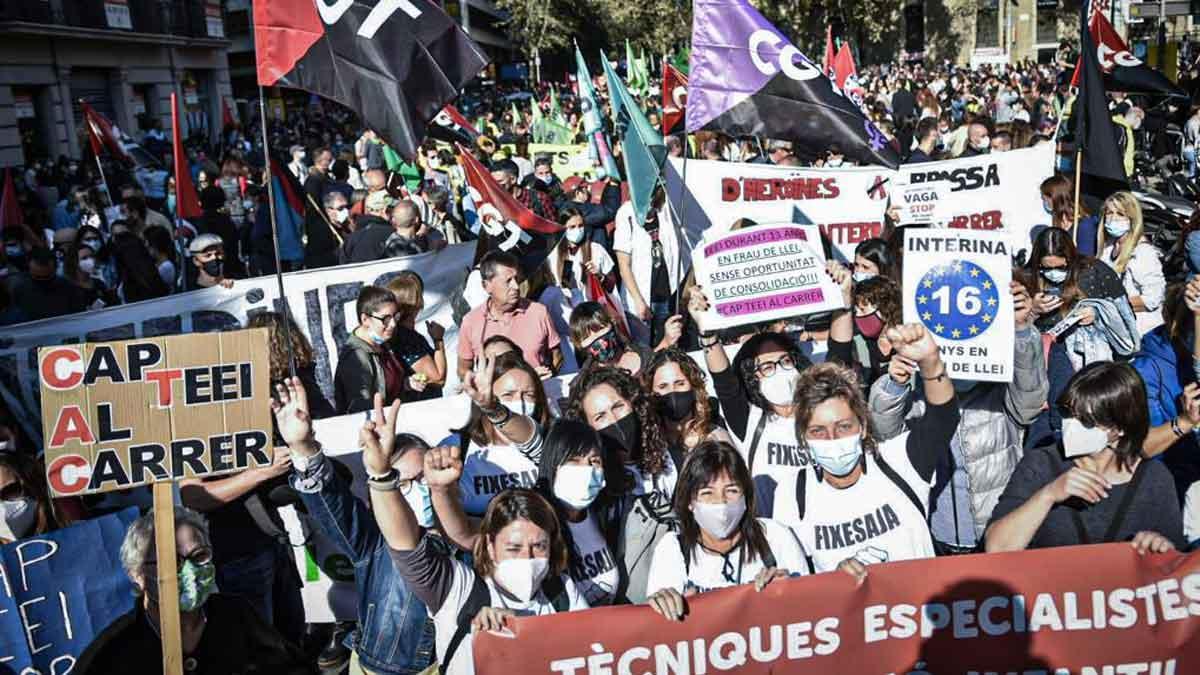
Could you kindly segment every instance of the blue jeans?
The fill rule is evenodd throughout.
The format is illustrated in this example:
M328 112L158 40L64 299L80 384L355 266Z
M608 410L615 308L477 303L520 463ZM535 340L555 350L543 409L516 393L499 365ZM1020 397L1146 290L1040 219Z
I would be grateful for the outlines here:
M1195 149L1188 149L1184 148L1182 152L1182 157L1185 164L1185 173L1189 179L1196 176L1197 168L1197 154Z

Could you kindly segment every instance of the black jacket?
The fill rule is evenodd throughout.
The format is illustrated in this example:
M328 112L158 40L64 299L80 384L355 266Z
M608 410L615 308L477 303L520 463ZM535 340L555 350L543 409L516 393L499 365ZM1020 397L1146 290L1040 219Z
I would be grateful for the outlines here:
M385 258L384 244L394 230L389 222L378 216L366 215L358 219L357 229L346 240L339 253L339 264L366 262L378 260Z

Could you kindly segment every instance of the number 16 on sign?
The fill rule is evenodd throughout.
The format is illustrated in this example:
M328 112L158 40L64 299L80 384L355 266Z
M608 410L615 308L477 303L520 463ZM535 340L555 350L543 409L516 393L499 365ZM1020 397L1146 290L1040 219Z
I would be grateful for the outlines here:
M1012 380L1014 332L1013 306L1010 287L1012 267L1010 245L1006 236L991 232L905 228L904 235L903 309L905 323L920 323L934 336L950 376L953 380L1007 382Z

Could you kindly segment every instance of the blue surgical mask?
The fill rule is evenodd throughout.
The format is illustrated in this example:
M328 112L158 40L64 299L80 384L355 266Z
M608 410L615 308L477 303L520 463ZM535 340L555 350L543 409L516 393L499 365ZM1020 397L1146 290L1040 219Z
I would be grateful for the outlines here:
M386 342L386 338L371 331L367 331L368 336L372 343L378 346L383 344Z
M175 214L176 210L176 197L174 193L170 193L167 197L166 202L168 214Z
M22 246L18 245L6 245L5 250L6 256L11 259L14 258L19 258L24 256L24 250Z
M1126 234L1131 229L1131 223L1129 219L1124 217L1109 217L1105 219L1105 233L1112 237L1118 238Z
M407 494L403 495L415 515L418 525L427 529L433 527L435 523L435 514L429 486L422 481L415 481Z
M1055 269L1046 269L1042 270L1043 277L1052 284L1060 284L1064 282L1068 275L1068 270L1061 268Z
M813 461L824 470L835 476L847 476L861 460L863 453L860 434L831 440L806 439L806 441Z

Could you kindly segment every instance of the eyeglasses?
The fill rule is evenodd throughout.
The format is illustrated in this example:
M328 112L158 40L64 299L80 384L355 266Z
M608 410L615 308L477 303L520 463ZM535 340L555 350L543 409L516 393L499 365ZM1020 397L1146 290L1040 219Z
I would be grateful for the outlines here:
M213 561L213 554L211 549L206 547L200 547L195 549L188 555L178 557L178 563L182 564L185 561L190 561L195 565L204 565ZM146 566L157 566L157 560L147 560L145 563Z
M767 361L758 364L755 369L756 373L762 378L768 378L772 376L776 373L778 368L790 371L795 369L795 363L790 355L786 355L775 361Z
M380 316L372 314L367 315L378 320L385 325L389 324L394 323L398 320L398 314L391 314L384 316Z
M22 499L25 495L25 491L22 485L18 482L12 482L0 489L0 500L8 501Z

